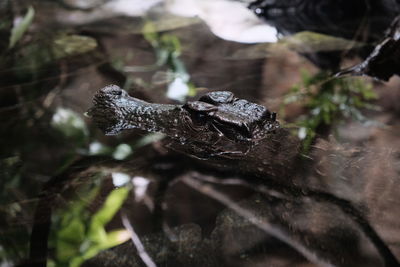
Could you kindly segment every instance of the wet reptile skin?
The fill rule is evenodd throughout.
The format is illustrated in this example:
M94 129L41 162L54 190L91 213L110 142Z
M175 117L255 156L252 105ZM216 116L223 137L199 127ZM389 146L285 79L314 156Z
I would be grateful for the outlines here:
M129 96L127 92L115 85L109 85L98 91L93 100L93 106L88 112L98 126L108 135L114 135L123 130L136 128L151 132L161 132L173 138L185 139L190 138L207 143L208 139L201 135L206 131L210 135L227 136L232 142L247 141L251 142L263 138L275 129L279 128L279 124L275 118L275 113L271 113L263 106L241 99L236 98L233 94L227 91L212 92L202 97L197 101L189 102L184 105L152 104Z
M343 214L351 220L351 224L339 226L345 228L355 223L374 245L384 260L385 266L400 266L395 257L366 219L363 213L353 206L351 201L333 195L324 181L312 176L307 170L312 162L307 162L300 157L300 142L275 120L275 114L269 111L264 107L236 97L231 93L226 91L209 93L198 100L182 105L153 104L131 97L124 91L117 86L111 85L99 90L93 99L93 107L87 112L96 124L107 134L116 134L125 129L139 128L147 131L164 133L172 139L171 148L197 158L208 160L198 161L201 166L212 167L215 174L227 171L227 175L238 174L243 181L252 181L254 186L268 186L280 193L294 198L296 202L306 197L305 203L312 201L319 203L333 205L327 212L337 217L333 207L339 208ZM316 250L323 248L323 254L327 251L318 238ZM328 262L335 262L338 255L334 255ZM311 245L306 234L305 245ZM337 266L355 266L339 264ZM222 180L227 176L220 175ZM293 210L289 214L296 214ZM294 235L298 234L294 229Z
M400 10L400 5L398 0L353 0L351 1L341 0L258 0L251 3L249 7L256 15L262 18L270 24L276 27L281 34L286 35L302 31L312 31L350 39L361 37L365 42L365 34L369 35L367 39L376 40L381 38L383 32L397 15ZM369 32L358 36L362 27L367 27Z
M88 114L101 130L107 135L114 135L124 130L136 128L151 132L160 132L166 134L172 141L171 147L176 150L200 159L207 159L207 163L216 164L221 168L230 167L253 175L282 177L282 173L290 169L298 153L299 142L290 135L287 130L281 127L276 119L276 114L262 106L243 99L238 99L231 93L227 91L211 92L202 97L197 101L189 102L183 105L154 104L129 96L127 92L115 85L110 85L99 90L94 97L93 106L88 110Z

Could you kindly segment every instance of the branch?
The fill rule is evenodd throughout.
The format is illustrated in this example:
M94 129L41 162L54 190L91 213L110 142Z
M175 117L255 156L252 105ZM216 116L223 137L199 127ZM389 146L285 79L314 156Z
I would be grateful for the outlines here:
M129 233L132 241L137 250L139 256L147 267L157 267L153 260L151 258L146 251L139 237L134 230L133 226L132 225L129 221L125 214L121 215L122 222L124 226Z

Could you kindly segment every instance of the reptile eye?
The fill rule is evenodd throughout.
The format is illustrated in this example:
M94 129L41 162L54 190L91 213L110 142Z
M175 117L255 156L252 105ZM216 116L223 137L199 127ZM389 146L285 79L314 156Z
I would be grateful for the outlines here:
M212 104L218 104L231 103L234 99L234 94L228 91L214 91L216 92L211 92L203 96L198 100L201 101Z
M118 96L122 95L123 92L121 88L114 86L116 87L111 88L109 92L108 93L113 95Z
M120 90L115 90L111 92L111 94L116 95L121 95L122 93L122 91Z
M191 102L187 102L183 107L190 111L199 112L203 112L205 113L218 110L217 109L217 107L211 104L199 101L195 101Z
M124 92L119 86L115 85L110 85L100 89L100 91L99 92L104 95L107 96L112 96L110 97L117 96L121 96L123 93Z
M205 114L198 112L190 112L192 121L195 125L205 125L207 121L207 118Z

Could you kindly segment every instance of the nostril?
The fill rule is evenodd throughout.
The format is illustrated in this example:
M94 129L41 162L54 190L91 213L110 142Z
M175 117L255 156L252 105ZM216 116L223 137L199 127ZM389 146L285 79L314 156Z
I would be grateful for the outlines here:
M107 95L111 95L118 96L122 95L122 91L123 91L119 86L115 85L111 85L107 86L101 89L100 92Z
M118 89L120 90L115 90L111 91L111 94L116 95L121 95L122 94L122 90Z
M84 116L88 118L92 118L93 112L93 108L88 109L85 113L84 111Z
M270 116L270 117L272 121L276 121L276 113L274 112L272 112Z

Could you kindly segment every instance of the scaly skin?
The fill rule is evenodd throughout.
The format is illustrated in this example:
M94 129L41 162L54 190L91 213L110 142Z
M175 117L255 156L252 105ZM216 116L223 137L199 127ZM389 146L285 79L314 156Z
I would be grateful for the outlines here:
M232 171L246 178L262 178L263 185L267 184L278 191L301 199L305 197L321 203L328 203L338 207L359 227L375 246L384 260L386 266L399 266L397 260L386 245L364 217L363 213L354 207L350 201L336 197L326 190L323 185L316 184L312 185L304 173L304 161L299 161L299 151L300 143L298 139L290 135L288 130L279 126L274 113L269 112L266 108L242 99L238 99L228 92L210 93L196 101L181 105L152 104L129 96L126 92L117 86L112 85L101 89L94 97L93 106L88 112L98 126L108 135L116 134L123 130L136 128L152 132L162 132L171 138L173 142L171 147L186 154L202 159L208 159L203 163L213 166L216 171Z
M183 121L177 119L187 116L186 112L180 106L174 105L148 103L139 99L131 97L122 89L115 85L111 85L105 87L98 91L93 100L94 106L88 110L88 114L102 131L107 135L115 135L119 133L123 130L136 128L152 132L162 132L168 135L174 136L176 131L185 127Z
M106 135L115 135L123 130L136 128L151 132L160 132L166 134L174 141L173 148L186 154L202 159L208 159L208 163L215 164L222 168L230 166L241 172L256 174L260 176L279 176L290 168L298 152L298 143L289 135L287 130L281 128L275 118L275 114L270 112L265 107L234 97L230 92L216 92L208 94L197 101L189 102L184 105L152 104L130 96L123 90L115 85L109 85L98 91L93 100L93 107L89 109L88 114ZM205 103L213 96L221 97L221 94L230 96L225 100L211 103Z

